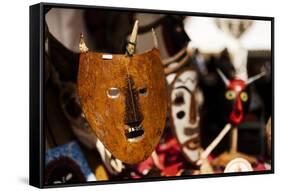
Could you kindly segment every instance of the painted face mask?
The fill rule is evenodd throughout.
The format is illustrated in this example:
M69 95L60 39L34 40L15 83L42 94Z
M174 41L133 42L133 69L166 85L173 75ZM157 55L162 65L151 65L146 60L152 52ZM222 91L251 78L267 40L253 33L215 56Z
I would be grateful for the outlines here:
M245 114L248 110L249 102L249 92L247 88L246 84L243 80L237 79L232 79L229 84L225 92L225 103L227 110L226 109L226 114L228 119L231 124L236 125L240 124L244 118Z
M143 54L134 54L138 23L136 21L125 55L99 53L88 51L88 50L82 38L80 42L80 49L81 51L78 78L78 92L84 113L88 122L95 133L104 145L115 157L128 164L134 164L142 161L149 157L159 141L163 131L165 123L167 107L167 97L164 73L160 56L159 50L155 48ZM156 37L153 30L155 47L157 47Z
M200 155L199 124L199 116L198 107L202 102L202 95L200 91L197 86L197 73L193 70L188 69L176 75L172 84L171 99L171 115L172 127L176 136L178 141L182 147L182 151L188 160L192 163L194 163L199 159Z
M245 114L248 110L249 104L249 94L248 85L264 75L265 75L265 71L257 75L250 78L245 82L244 80L238 79L233 78L235 79L228 80L221 70L217 69L218 72L226 86L226 90L224 95L226 102L225 101L226 108L226 112L227 120L233 125L238 125L243 121Z

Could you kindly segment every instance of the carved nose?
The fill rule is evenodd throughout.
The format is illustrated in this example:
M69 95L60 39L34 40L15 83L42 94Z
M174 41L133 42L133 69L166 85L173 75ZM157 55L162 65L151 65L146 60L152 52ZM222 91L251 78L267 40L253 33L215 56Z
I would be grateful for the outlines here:
M191 93L190 108L190 112L189 121L191 124L195 124L197 121L197 106L194 93Z
M125 114L125 124L131 127L135 127L139 126L142 122L143 120L143 116L141 110L140 112L140 108L138 100L138 95L134 93L132 94L126 95L126 99ZM135 91L133 90L132 90L133 92Z
M140 125L143 120L143 116L141 110L139 102L139 96L138 92L136 88L134 88L134 82L132 77L130 76L128 76L126 82L127 80L127 86L125 89L125 118L124 123L129 126L132 127L136 127Z

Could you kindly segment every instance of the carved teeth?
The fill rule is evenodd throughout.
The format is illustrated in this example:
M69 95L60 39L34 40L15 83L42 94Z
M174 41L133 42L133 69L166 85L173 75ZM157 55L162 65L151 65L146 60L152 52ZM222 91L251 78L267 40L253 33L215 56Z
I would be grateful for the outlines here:
M130 127L127 128L125 134L126 138L127 136L127 141L132 142L137 142L143 139L144 137L144 130L141 125L140 126Z
M135 127L136 128L132 127L128 129L129 132L133 132L137 130L139 130Z
M137 126L133 127L128 127L127 132L130 133L139 131L143 131L143 128L140 126Z

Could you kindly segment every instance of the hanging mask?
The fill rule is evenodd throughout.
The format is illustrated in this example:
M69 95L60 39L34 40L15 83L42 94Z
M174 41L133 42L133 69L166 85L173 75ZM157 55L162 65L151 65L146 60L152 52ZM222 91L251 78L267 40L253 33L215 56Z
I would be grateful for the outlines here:
M233 125L238 125L243 121L245 114L246 113L247 113L250 101L249 100L249 94L248 85L264 75L265 75L265 71L257 75L250 78L246 81L239 79L233 78L235 79L228 80L221 70L217 69L219 70L217 70L223 81L226 86L226 90L224 96L225 100L227 120Z
M78 92L84 114L91 127L99 139L104 145L115 157L128 164L134 164L142 161L149 157L159 141L163 131L165 123L167 108L167 94L164 73L159 51L157 47L156 37L153 30L155 46L152 50L142 54L134 54L135 49L138 25L138 21L136 21L129 43L128 43L125 55L90 52L81 37L80 42L80 51L81 51L78 76Z
M188 69L177 74L172 84L171 97L171 125L174 131L176 137L182 148L182 151L186 157L191 163L195 163L199 159L200 155L200 144L199 135L200 131L199 126L199 105L202 104L202 95L200 91L197 86L197 74L195 70Z
M71 82L64 82L62 84L60 96L60 101L63 112L65 116L68 120L71 128L73 132L79 140L83 145L90 149L94 148L96 145L97 140L96 137L90 128L82 112L77 93L77 85Z

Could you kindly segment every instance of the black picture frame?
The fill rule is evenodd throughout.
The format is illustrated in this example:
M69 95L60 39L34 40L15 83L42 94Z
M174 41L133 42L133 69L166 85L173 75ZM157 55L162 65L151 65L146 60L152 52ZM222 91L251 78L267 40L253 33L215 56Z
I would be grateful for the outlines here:
M29 152L29 184L36 187L42 188L65 187L74 186L95 185L106 184L127 183L153 181L161 181L185 179L218 177L236 176L270 174L275 172L274 149L274 17L223 14L211 13L184 12L180 11L155 10L145 9L130 8L112 7L108 7L88 5L61 4L53 3L40 3L30 6L29 12L30 24L29 40L30 48L29 46L30 58L30 95L29 99L30 105L29 113L30 111ZM44 74L44 19L46 10L51 8L60 8L83 9L115 10L122 11L127 11L148 13L167 14L185 15L192 16L215 17L261 20L270 21L271 23L271 60L272 100L272 152L271 159L272 163L271 170L221 174L190 175L175 177L162 177L131 180L118 180L88 182L81 184L44 185L44 158L45 154L44 131L44 114L43 112L44 88L43 84Z

